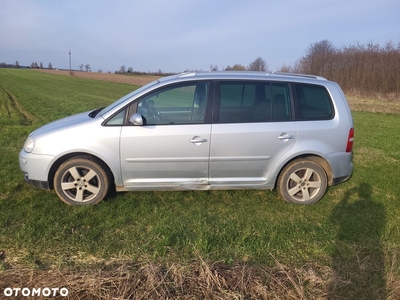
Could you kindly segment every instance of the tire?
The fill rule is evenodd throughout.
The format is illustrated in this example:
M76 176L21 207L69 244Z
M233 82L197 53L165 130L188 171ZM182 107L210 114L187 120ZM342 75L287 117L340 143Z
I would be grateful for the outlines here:
M77 157L65 161L58 169L55 174L54 181L54 187L57 194L61 200L67 204L76 206L89 205L93 205L98 203L104 199L108 192L110 186L109 177L103 167L89 157Z
M312 161L303 159L304 160L296 160L288 164L281 172L278 178L277 185L277 191L286 202L306 205L315 203L323 197L327 188L327 176L323 168L318 164Z

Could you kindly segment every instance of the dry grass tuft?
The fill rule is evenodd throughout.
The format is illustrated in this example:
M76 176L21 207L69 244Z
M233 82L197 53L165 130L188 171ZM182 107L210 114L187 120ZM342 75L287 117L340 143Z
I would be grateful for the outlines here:
M372 96L368 96L362 95L356 92L352 92L345 95L349 103L349 105L352 111L360 111L377 113L400 114L400 96L393 94L381 95L383 94L376 94Z
M387 282L388 292L387 299L390 300L395 300L400 299L400 280L399 267L400 251L396 250L387 258L386 265L388 266L387 275Z
M52 70L44 69L38 69L38 71L55 75L59 75L70 76L89 79L96 80L111 82L115 82L133 85L142 86L159 78L159 76L145 75L128 75L109 73L100 73L92 72L74 71Z
M67 288L69 292L68 299L191 299L325 299L327 284L331 275L330 271L323 269L319 270L312 266L306 266L300 269L290 268L278 263L274 269L261 266L252 266L245 264L240 264L229 266L220 262L210 264L200 259L185 265L174 264L167 266L150 262L138 264L131 264L125 263L100 270L47 270L9 269L2 272L0 278L0 289L21 287L34 288L44 287L55 288Z

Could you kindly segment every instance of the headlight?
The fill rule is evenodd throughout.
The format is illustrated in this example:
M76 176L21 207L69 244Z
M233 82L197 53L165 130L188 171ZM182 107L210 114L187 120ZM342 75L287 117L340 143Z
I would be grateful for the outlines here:
M28 136L27 140L25 142L24 147L24 151L28 153L32 152L35 146L35 142L31 136Z

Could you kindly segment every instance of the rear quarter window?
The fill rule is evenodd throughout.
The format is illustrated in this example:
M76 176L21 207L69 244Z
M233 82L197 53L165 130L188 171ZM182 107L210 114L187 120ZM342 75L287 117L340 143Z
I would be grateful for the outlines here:
M296 108L296 120L326 120L334 118L334 112L331 98L330 98L329 94L324 86L304 84L295 84L296 102L295 100Z

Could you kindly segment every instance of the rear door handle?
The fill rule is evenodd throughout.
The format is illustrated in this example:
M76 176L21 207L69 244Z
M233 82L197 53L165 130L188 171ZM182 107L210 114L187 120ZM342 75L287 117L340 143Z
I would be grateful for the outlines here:
M278 135L278 139L283 140L294 139L294 136L293 135L285 134L281 134L279 137Z

